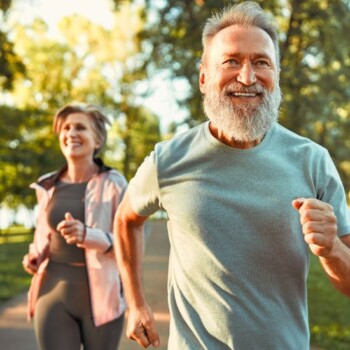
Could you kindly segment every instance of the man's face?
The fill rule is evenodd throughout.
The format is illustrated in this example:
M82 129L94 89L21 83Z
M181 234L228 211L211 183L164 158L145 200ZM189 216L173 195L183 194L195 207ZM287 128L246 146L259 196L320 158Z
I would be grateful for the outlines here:
M227 137L240 142L250 142L262 138L268 129L274 124L278 117L278 110L281 100L281 95L278 83L279 77L274 46L270 37L262 30L256 27L230 26L219 32L209 43L200 72L200 88L204 96L204 109L212 124Z

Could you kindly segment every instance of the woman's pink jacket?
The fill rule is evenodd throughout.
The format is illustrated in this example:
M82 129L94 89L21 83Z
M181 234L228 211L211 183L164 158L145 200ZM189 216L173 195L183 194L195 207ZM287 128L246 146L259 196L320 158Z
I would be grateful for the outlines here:
M95 326L99 326L117 318L125 311L126 305L123 295L121 282L112 244L114 239L112 232L114 215L127 187L127 182L123 175L116 171L105 166L101 163L101 171L90 179L87 185L85 196L85 223L87 227L85 241L79 246L85 249L85 254L88 276L92 314ZM29 186L36 190L38 205L38 212L33 244L30 247L40 254L38 261L41 261L38 271L33 277L28 294L28 318L31 319L34 315L35 305L48 261L49 242L51 229L47 221L46 209L54 190L54 182L63 170L42 176L36 183Z

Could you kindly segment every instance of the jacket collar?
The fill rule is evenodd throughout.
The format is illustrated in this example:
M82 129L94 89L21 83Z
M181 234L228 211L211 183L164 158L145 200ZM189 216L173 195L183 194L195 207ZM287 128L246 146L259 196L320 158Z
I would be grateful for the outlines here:
M56 171L43 176L42 178L41 176L37 182L37 184L43 187L47 190L48 190L53 187L60 177L67 169L67 164L64 164L60 169ZM107 166L103 163L102 159L98 158L94 158L94 162L99 166L99 169L98 174L100 174L108 171L113 169L111 167Z

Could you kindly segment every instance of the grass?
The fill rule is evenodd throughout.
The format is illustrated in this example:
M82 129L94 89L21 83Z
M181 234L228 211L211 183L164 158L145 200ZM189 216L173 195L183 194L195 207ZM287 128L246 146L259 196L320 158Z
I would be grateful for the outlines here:
M29 236L33 233L33 229L25 228L22 226L13 226L8 228L0 230L0 244L5 243L24 242L28 241L28 236Z
M5 229L1 229L0 231L1 235L23 235L28 234L32 232L32 229L28 228L23 227L25 226L19 225L15 225Z
M350 349L350 300L336 291L329 281L322 269L317 258L311 254L310 270L308 283L309 305L309 313L311 337L311 344L325 350L346 350ZM23 256L28 250L28 244L32 241L32 236L27 231L20 229L12 229L12 236L9 232L5 243L0 243L0 302L4 301L28 289L31 277L23 269L21 264ZM22 240L18 243L18 237Z
M310 323L311 341L312 344L326 350L350 350L350 300L338 292L331 284L318 261L318 258L311 254L311 259L308 285L309 319Z
M5 301L23 291L27 289L31 280L31 276L25 272L22 266L22 261L23 257L28 251L28 246L32 239L32 235L28 234L27 230L19 228L12 231L13 236L7 232L1 234L2 242L0 239L0 302ZM6 234L7 237L2 237Z

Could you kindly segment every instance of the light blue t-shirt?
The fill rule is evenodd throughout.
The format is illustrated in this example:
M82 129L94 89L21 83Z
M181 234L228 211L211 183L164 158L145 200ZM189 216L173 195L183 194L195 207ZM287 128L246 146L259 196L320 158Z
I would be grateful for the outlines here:
M298 213L291 205L292 200L299 197L312 197L331 204L334 208L338 221L338 235L350 234L350 219L344 191L339 176L327 151L322 147L289 131L277 124L269 131L258 146L244 150L234 149L223 144L211 135L207 122L156 146L154 151L145 160L130 183L128 191L133 209L140 215L149 216L159 209L164 209L168 215L168 230L171 245L168 286L168 297L171 316L168 350L229 350L303 350L309 348L309 337L307 307L306 280L308 269L308 248L303 237Z

